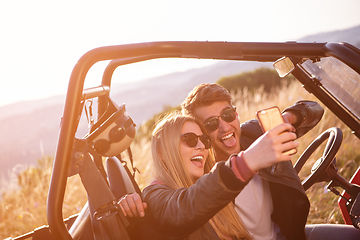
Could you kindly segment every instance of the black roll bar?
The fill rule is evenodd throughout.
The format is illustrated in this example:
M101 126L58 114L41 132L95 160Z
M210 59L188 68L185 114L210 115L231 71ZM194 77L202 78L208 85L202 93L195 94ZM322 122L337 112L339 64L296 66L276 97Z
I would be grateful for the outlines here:
M142 43L102 47L91 50L83 55L76 64L71 74L66 98L62 124L55 156L53 171L51 179L47 203L47 216L49 225L52 233L58 239L72 239L63 222L62 211L63 202L66 185L67 175L71 152L79 119L81 100L84 99L83 92L85 77L90 68L97 62L107 60L112 60L104 74L103 81L104 88L100 87L91 92L91 96L95 96L98 89L102 96L109 94L107 87L110 87L111 77L113 72L117 66L135 62L148 60L158 58L187 58L210 59L257 61L274 61L284 56L294 56L308 58L317 58L332 55L332 46L329 51L326 47L327 43L298 43L294 42L280 43L260 43L238 42L151 42L149 43ZM99 113L104 112L105 106L101 105Z
M325 47L325 51L327 56L331 56L336 58L342 61L358 73L360 74L360 55L359 53L354 51L354 47L349 44L345 43L328 43L323 47Z

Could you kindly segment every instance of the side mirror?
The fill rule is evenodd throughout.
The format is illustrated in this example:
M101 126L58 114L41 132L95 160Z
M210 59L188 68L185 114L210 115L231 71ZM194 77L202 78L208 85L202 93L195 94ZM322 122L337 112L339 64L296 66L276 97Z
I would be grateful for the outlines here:
M273 66L277 72L278 74L281 78L285 77L292 72L295 68L294 64L293 63L290 59L289 57L283 57L274 62Z

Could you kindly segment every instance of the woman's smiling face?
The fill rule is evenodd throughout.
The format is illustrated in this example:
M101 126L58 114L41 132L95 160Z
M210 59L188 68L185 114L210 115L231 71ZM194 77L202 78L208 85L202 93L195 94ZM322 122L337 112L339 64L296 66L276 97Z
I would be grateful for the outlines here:
M204 173L204 165L209 153L208 149L205 149L205 145L201 142L199 138L195 147L189 147L184 139L180 139L180 153L185 165L189 172L192 177L196 180L201 177ZM194 133L199 136L203 134L200 128L196 123L191 121L188 121L184 123L181 131L181 135L188 133Z

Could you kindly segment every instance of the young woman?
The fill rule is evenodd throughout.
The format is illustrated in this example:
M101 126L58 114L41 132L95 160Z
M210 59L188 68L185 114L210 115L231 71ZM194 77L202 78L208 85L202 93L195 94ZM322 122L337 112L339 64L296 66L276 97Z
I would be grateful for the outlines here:
M147 208L146 216L147 220L159 233L168 238L205 239L250 239L248 234L235 210L232 202L258 169L250 169L243 157L242 153L231 157L226 161L215 163L210 147L211 143L210 138L203 134L199 124L191 117L182 115L178 113L173 113L165 118L158 124L153 132L152 143L153 164L155 181L143 190L143 205L139 204L141 211L137 206L137 211L143 216L143 208ZM128 196L119 201L124 213L130 216L136 215L136 211L129 211L129 205L135 206L135 197ZM274 129L279 133L291 126L286 124ZM295 134L286 140L295 138ZM137 199L141 203L140 198L136 194ZM273 162L266 164L271 167Z

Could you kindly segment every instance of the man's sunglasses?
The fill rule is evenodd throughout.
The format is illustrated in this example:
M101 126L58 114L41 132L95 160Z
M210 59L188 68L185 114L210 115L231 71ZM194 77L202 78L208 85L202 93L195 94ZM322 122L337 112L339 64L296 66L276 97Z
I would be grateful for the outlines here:
M205 149L209 149L211 146L211 140L209 136L202 134L204 135L196 135L195 133L191 132L183 134L179 137L184 140L189 147L196 147L198 143L198 138L204 144L205 148Z
M212 117L205 121L204 123L204 127L210 132L212 132L218 129L219 127L219 118L220 118L226 122L229 123L235 120L236 118L236 108L234 107L231 108L226 110L220 115L216 117Z

